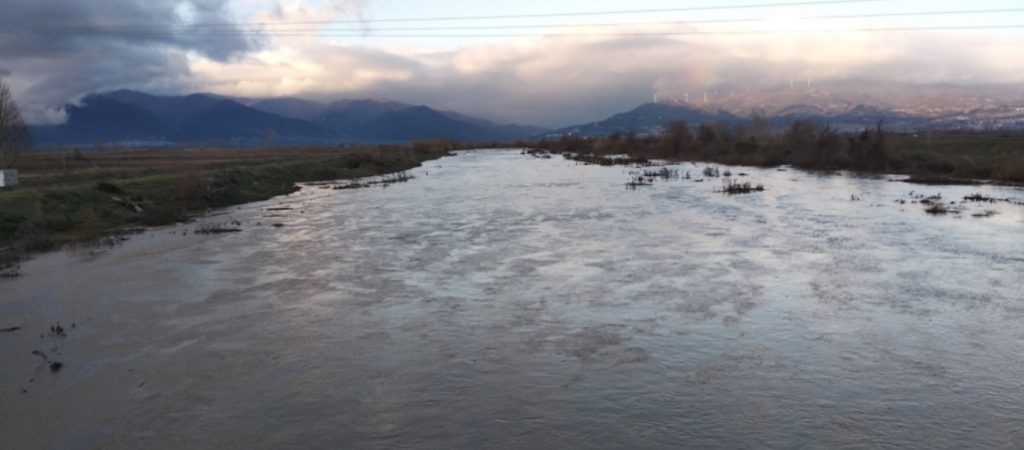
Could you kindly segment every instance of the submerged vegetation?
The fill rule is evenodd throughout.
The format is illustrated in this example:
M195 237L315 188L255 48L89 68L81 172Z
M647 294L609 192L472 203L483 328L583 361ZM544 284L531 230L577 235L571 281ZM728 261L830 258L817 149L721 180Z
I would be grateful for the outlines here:
M52 153L23 157L26 185L19 189L0 191L0 272L13 277L20 257L28 252L42 251L77 242L92 242L109 235L127 232L138 227L169 224L183 221L208 209L267 199L297 190L296 182L350 179L393 173L398 175L383 178L392 182L408 177L404 171L446 154L452 147L444 142L426 142L407 147L351 149L259 150L157 150L106 152L102 154L78 155L81 170L66 170L67 158ZM200 227L195 232L221 232L229 227Z
M363 181L354 181L347 183L335 185L327 184L323 185L321 189L343 190L367 188L377 186L385 188L393 184L407 182L415 177L403 170L398 172L387 174L375 180Z
M760 192L765 190L764 186L760 184L754 185L748 182L740 182L732 178L724 178L723 192L727 194L745 194L755 192Z
M668 124L660 135L641 136L630 132L618 133L598 138L588 138L566 135L557 140L536 142L528 145L554 153L569 153L574 160L601 165L642 164L654 159L673 161L705 161L734 165L768 166L787 165L810 170L849 170L871 173L899 173L912 175L910 180L928 183L963 183L968 180L984 179L1013 183L1024 183L1024 135L966 134L897 134L886 132L882 122L854 133L838 131L825 124L809 120L797 121L783 131L773 130L765 120L756 116L748 122L732 125L724 122L705 124L694 127L684 122L675 122Z

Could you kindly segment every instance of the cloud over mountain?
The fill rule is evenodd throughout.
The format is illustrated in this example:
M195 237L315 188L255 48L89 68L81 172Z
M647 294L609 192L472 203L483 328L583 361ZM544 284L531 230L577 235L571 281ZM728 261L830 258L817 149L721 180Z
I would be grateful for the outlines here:
M87 92L128 85L160 90L171 90L184 87L193 82L189 55L227 63L237 56L256 49L258 44L250 35L216 35L198 30L194 24L211 23L235 23L227 0L114 0L92 1L73 0L17 1L4 3L3 15L18 20L4 25L8 32L0 35L0 54L4 55L5 75L10 77L29 118L38 121L48 115L47 111Z
M717 26L660 25L628 28L579 28L548 30L552 35L435 46L284 33L214 35L202 32L171 32L162 27L151 33L96 35L72 28L50 40L19 34L0 37L0 52L10 57L3 63L31 120L52 119L46 112L88 92L126 87L164 93L206 91L226 95L266 97L291 95L324 100L347 97L386 97L410 103L463 111L499 121L559 126L594 120L651 98L656 93L666 97L725 95L730 91L769 89L796 83L898 83L913 84L948 83L964 85L1024 83L1024 61L1013 56L1024 43L1021 33L1006 31L915 31L874 33L842 31L736 34ZM202 23L265 24L358 17L366 2L321 2L237 0L82 1L59 0L14 6L26 22L48 26L124 24L175 24L185 30ZM251 12L240 19L239 9ZM53 3L68 6L64 12Z

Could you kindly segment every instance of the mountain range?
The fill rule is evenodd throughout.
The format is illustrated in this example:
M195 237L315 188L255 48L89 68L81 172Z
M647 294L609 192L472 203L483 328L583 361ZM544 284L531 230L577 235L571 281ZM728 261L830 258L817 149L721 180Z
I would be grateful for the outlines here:
M629 130L641 134L658 133L668 122L684 120L693 126L710 122L740 123L755 114L765 118L773 128L782 129L798 119L818 120L840 130L853 131L881 123L892 131L945 130L1024 130L1024 94L1014 97L977 89L960 92L953 89L907 93L906 88L888 90L882 85L871 96L855 91L817 89L782 89L723 95L716 92L698 102L670 99L648 103L598 121L551 130L535 127L498 124L469 115L384 99L348 99L325 103L296 98L245 99L206 94L162 96L127 90L87 95L76 105L66 106L67 120L63 125L36 126L32 129L41 146L66 145L87 145L97 141L127 145L216 145L237 146L286 145L331 145L357 143L402 143L423 139L448 139L461 142L505 142L521 139L556 138L561 135L600 136Z
M41 146L66 145L86 145L96 142L119 143L125 145L225 145L229 146L278 145L332 145L352 143L400 143L423 139L448 139L463 142L503 141L529 137L545 131L540 128L498 124L459 113L379 99L344 100L325 104L297 98L243 99L224 97L211 94L194 94L183 96L160 96L128 90L87 95L76 105L66 106L67 121L59 125L35 126L33 132Z
M773 115L757 109L748 115L739 115L724 109L711 109L703 105L672 101L663 101L656 103L646 103L627 112L616 114L604 120L557 129L546 134L547 139L567 134L595 137L620 132L631 131L638 134L658 134L668 122L685 121L692 126L708 123L719 123L735 124L750 120L752 114L759 114L774 130L781 130L798 120L815 120L841 131L857 131L881 123L886 130L901 132L912 132L929 130L1014 131L1024 130L1024 106L1004 106L949 113L935 116L920 115L868 105L857 105L845 110L827 110L812 104L797 104L777 109Z

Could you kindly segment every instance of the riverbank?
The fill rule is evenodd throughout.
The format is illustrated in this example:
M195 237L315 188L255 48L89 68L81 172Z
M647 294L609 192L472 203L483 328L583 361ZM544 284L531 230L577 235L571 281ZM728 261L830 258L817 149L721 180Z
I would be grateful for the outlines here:
M95 241L143 227L164 225L184 221L209 209L263 200L297 191L296 183L340 179L351 179L404 171L448 154L446 146L419 146L407 148L323 149L240 151L235 156L228 150L159 150L106 152L101 155L72 155L72 171L66 171L68 156L55 154L30 156L26 162L27 185L19 189L0 191L0 274L16 276L15 266L26 254L54 249L69 244ZM49 173L59 159L66 175L62 177Z
M640 136L624 133L598 138L563 137L559 140L531 143L532 147L559 153L575 154L585 162L599 163L611 155L628 155L633 159L659 159L680 162L688 161L766 167L786 165L808 170L827 171L847 170L875 174L903 174L927 184L960 184L982 181L1009 184L1024 184L1024 136L992 134L894 134L879 128L869 128L860 133L839 133L819 124L799 123L779 135L740 127L733 129L725 125L702 125L694 135L686 124L670 124L662 136Z

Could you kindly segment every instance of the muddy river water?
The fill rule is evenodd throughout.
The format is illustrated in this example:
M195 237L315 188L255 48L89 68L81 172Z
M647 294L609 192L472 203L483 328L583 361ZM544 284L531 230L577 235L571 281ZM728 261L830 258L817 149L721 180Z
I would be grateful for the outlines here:
M672 166L693 176L626 190L632 168L584 166L559 158L539 159L513 151L480 151L427 162L408 183L349 191L308 186L298 193L213 213L196 223L150 230L112 248L87 248L41 255L22 265L23 277L0 282L0 328L21 327L0 334L0 448L795 448L1024 448L1024 205L1024 189L986 186L922 186L871 178L752 168L730 168L767 191L725 196L719 178L697 182L703 165ZM919 195L938 195L959 214L926 215ZM236 222L241 233L192 234L200 224ZM1010 200L993 203L961 202L973 193ZM50 327L60 322L65 336L51 335ZM52 374L45 360L64 363Z

